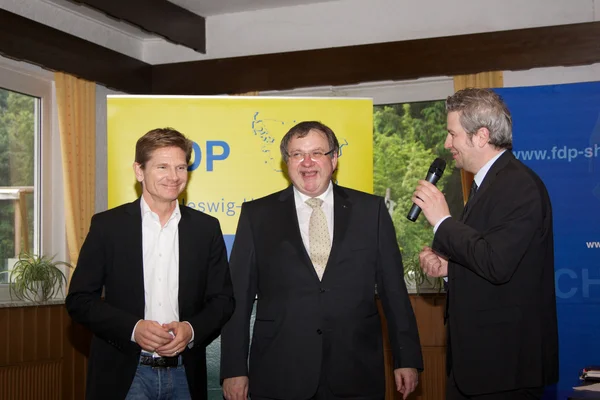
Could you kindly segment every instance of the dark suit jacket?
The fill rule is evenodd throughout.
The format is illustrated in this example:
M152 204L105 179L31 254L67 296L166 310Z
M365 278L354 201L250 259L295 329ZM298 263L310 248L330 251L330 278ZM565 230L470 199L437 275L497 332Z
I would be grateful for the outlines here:
M233 317L223 330L221 338L222 349L221 378L249 376L251 394L262 397L285 399L306 399L315 394L322 373L336 396L383 397L385 389L381 323L374 294L376 284L387 320L395 367L410 367L422 369L422 357L415 319L404 282L402 262L392 222L382 198L334 185L334 232L331 252L322 281L318 279L301 238L292 187L258 200L244 203L230 260L230 265L237 307ZM248 372L249 324L255 294L258 298Z
M449 322L452 368L458 388L468 395L497 392L528 387L540 387L558 381L558 350L554 271L552 210L547 190L538 176L514 157L510 151L505 151L491 167L461 220L449 218L440 225L435 235L433 249L449 256L448 279Z
M95 215L92 219L90 230L81 250L76 268L71 281L66 306L72 318L90 329L93 333L88 370L86 399L124 399L133 380L138 363L141 349L131 338L134 327L139 320L144 318L145 300L144 293L141 210L139 200ZM180 205L181 217L179 224L179 312L181 321L188 321L194 329L194 344L182 353L183 361L192 398L197 399L206 399L206 371L205 346L217 337L222 326L233 313L234 305L225 246L218 221L213 217ZM100 298L104 286L105 299Z

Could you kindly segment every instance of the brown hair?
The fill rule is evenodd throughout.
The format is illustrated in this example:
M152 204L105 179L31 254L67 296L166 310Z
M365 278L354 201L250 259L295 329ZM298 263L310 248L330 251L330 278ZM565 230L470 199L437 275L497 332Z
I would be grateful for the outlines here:
M143 170L145 163L149 160L152 154L156 149L168 147L177 147L183 150L186 155L186 164L190 162L192 151L192 141L188 139L180 132L172 128L167 127L154 129L148 132L137 140L135 154L135 162L139 164Z
M332 130L327 126L317 121L304 121L297 124L290 129L281 140L280 146L280 150L283 160L287 163L289 157L288 152L288 148L289 144L293 138L301 138L306 137L311 130L315 130L325 135L328 141L329 147L328 151L332 151L329 157L333 157L333 154L337 154L339 150L339 144L336 136Z

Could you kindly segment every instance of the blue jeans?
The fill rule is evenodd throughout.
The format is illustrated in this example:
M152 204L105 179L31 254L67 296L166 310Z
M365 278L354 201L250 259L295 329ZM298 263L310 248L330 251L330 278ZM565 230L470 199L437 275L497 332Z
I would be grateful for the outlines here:
M125 400L187 400L191 399L184 367L183 365L171 368L154 368L150 366L142 365L138 365L134 379Z

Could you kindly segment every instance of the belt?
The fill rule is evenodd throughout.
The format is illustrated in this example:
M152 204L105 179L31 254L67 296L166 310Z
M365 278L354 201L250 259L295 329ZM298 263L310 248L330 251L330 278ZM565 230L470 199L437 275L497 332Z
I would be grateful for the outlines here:
M140 365L144 365L149 366L156 368L167 368L171 367L173 368L182 365L182 359L181 355L172 357L155 357L141 354L140 359Z

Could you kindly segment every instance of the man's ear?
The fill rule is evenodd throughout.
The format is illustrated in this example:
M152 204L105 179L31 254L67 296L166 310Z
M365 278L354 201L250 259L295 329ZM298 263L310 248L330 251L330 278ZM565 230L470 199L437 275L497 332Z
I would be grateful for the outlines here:
M487 144L489 143L490 137L490 133L487 127L482 127L477 130L477 131L475 135L474 134L476 145L481 148L482 148Z
M136 177L136 180L141 183L142 182L144 177L143 172L143 170L141 164L134 162L133 165L134 172Z
M337 169L338 157L338 153L336 152L334 152L334 154L332 158L332 165L333 171L334 173Z

